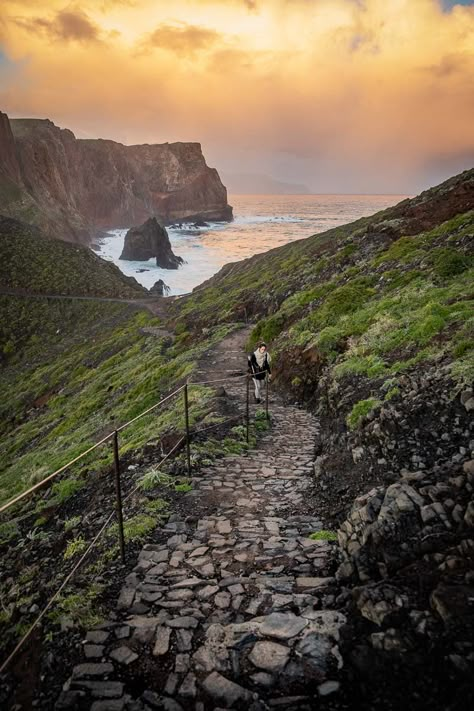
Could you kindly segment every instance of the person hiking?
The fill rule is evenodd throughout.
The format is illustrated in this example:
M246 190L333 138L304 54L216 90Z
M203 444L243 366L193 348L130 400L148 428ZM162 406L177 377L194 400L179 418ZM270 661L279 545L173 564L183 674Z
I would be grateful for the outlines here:
M248 369L250 374L251 372L255 388L255 402L260 404L262 397L262 392L263 384L268 372L268 378L271 379L271 370L270 366L271 362L271 357L267 350L266 342L260 342L257 346L255 352L248 356Z

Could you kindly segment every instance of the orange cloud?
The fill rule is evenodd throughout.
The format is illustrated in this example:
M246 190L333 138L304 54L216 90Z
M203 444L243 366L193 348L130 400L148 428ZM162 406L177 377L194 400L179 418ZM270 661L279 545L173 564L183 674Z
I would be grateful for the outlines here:
M74 10L65 9L58 12L52 20L40 17L24 18L17 18L13 21L19 26L27 31L35 34L39 32L44 34L53 40L86 42L98 42L100 37L101 32L99 26L92 22L85 13L78 9Z
M19 0L4 0L3 28L5 53L12 68L0 85L1 108L13 115L48 116L58 124L87 135L114 138L128 143L199 140L215 166L229 172L267 172L282 180L308 183L316 190L366 190L413 191L438 170L463 166L474 154L472 119L474 111L474 8L458 6L444 14L437 0L365 0L364 4L348 0L262 0L249 6L244 0L174 0L172 5L149 0L95 4L90 0L84 0L80 11L64 7L65 0L48 0L39 19L36 3ZM39 32L31 32L38 20L46 21ZM51 39L65 42L60 53ZM65 22L65 12L73 15L73 22ZM116 33L114 42L102 41Z
M209 50L212 46L220 42L221 38L220 34L214 30L194 25L190 25L182 22L173 25L169 24L164 24L160 25L152 32L146 35L139 43L140 48L148 49L151 48L161 49L170 51L181 56L192 55L199 51L205 49Z

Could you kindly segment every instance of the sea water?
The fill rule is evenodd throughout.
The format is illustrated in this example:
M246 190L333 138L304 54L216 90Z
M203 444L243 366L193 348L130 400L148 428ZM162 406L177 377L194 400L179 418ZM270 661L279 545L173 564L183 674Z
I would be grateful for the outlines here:
M146 262L119 260L123 248L126 229L112 229L100 243L99 255L115 263L125 275L134 277L148 289L161 278L170 288L170 296L187 293L217 272L225 264L238 261L298 239L302 239L382 210L397 203L408 196L400 195L229 195L229 203L234 207L234 221L230 223L209 223L207 227L184 226L167 228L173 252L184 259L185 263L176 270L159 269L153 258Z

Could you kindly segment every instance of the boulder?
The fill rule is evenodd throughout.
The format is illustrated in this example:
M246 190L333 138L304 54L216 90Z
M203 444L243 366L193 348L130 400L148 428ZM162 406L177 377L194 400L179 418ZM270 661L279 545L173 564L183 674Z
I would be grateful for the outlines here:
M134 261L146 261L155 257L157 266L166 269L176 269L183 263L183 259L175 255L172 251L171 246L166 229L158 223L157 219L154 217L148 219L145 223L138 227L134 227L129 230L126 235L123 249L120 259Z
M170 292L170 287L166 285L162 279L159 279L149 290L151 294L161 296L165 296Z

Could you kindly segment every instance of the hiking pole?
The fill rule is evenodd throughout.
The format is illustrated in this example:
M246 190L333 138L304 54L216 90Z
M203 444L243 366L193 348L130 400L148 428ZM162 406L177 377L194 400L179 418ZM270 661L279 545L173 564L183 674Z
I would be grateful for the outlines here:
M250 376L251 375L247 374L246 383L246 439L247 445L249 442L249 394Z
M184 387L184 398L185 416L186 438L186 446L187 468L188 476L191 476L190 446L190 439L189 416L188 391L188 384L186 383Z
M116 500L117 518L118 522L119 540L122 563L125 564L125 542L124 538L123 515L122 504L121 485L119 453L118 440L118 433L115 429L113 436L114 464L115 476Z

